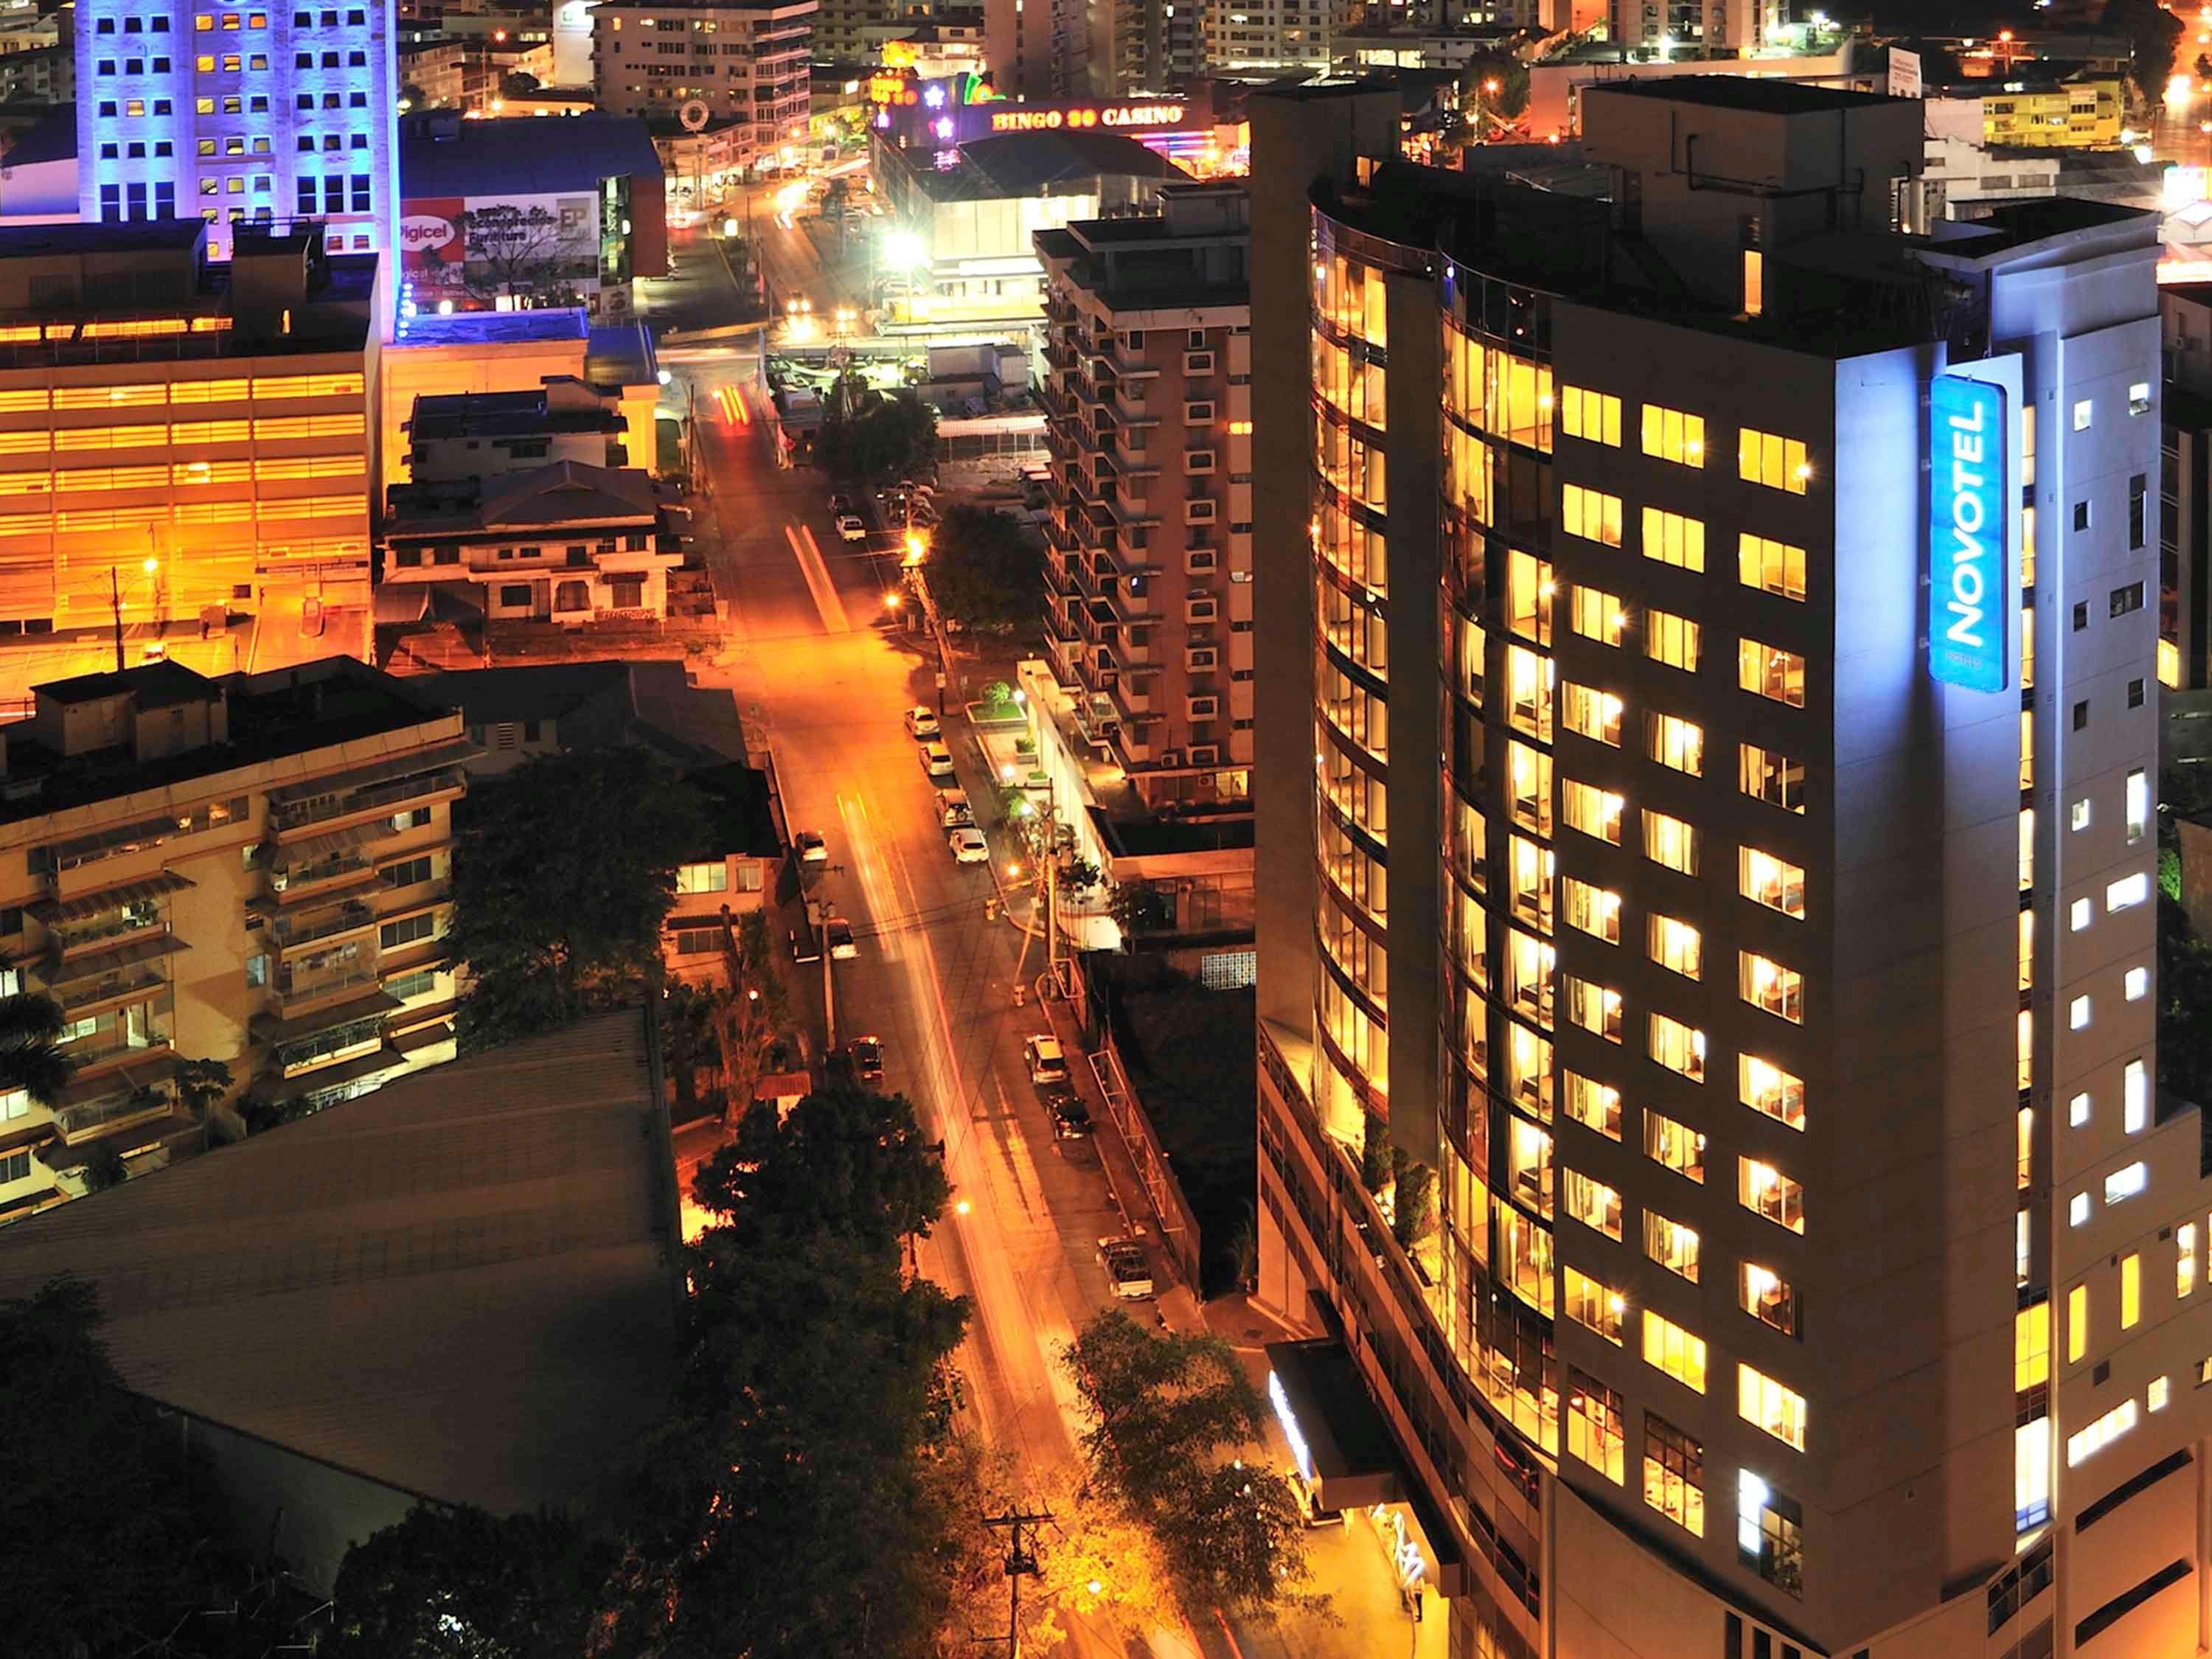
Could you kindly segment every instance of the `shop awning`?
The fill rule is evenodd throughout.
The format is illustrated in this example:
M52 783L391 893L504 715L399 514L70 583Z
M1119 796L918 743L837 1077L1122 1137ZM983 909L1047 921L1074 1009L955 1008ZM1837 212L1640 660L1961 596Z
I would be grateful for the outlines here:
M1467 1566L1451 1529L1407 1463L1395 1437L1344 1345L1335 1339L1267 1344L1271 1370L1267 1389L1272 1406L1303 1471L1315 1480L1322 1504L1333 1510L1381 1504L1401 1505L1414 1522L1407 1539L1419 1552L1431 1582L1445 1595L1464 1593Z
M64 899L41 898L23 906L26 914L45 924L65 923L129 904L155 899L179 890L191 888L195 884L175 872L164 871L149 877Z

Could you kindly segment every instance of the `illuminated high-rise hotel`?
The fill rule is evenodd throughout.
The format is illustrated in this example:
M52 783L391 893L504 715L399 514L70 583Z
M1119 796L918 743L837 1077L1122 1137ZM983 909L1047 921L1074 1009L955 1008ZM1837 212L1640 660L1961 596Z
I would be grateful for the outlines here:
M117 222L198 216L210 224L210 253L228 257L233 224L252 221L322 222L331 253L373 252L390 261L398 214L397 100L392 8L376 0L273 5L264 9L201 10L166 0L82 0L76 12L81 216L88 221Z
M2202 1653L2212 1634L2212 1239L2199 1108L2156 1091L2154 644L2159 443L2155 216L2081 201L2010 202L1978 223L1918 224L1923 117L1917 103L1732 77L1585 89L1583 156L1612 169L1605 202L1401 163L1396 89L1325 81L1252 99L1255 667L1265 712L1256 732L1261 1297L1317 1338L1275 1355L1282 1408L1328 1503L1402 1502L1407 1564L1442 1590L1455 1659L1999 1659Z

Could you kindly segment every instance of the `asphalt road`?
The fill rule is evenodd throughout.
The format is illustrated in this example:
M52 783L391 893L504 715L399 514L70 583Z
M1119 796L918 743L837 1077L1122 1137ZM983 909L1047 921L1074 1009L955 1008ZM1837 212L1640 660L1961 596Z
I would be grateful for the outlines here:
M919 1247L922 1271L975 1303L969 1335L960 1357L973 1425L990 1444L1012 1449L1025 1475L1039 1478L1074 1461L1073 1391L1055 1358L1080 1323L1112 1300L1095 1242L1119 1224L1093 1146L1055 1139L1026 1071L1023 1040L1045 1026L1034 1010L1014 1006L1014 987L1037 977L1041 948L984 913L994 884L986 866L954 863L940 826L939 791L925 778L901 711L935 702L934 656L895 625L883 602L893 563L837 542L819 474L775 468L757 401L736 419L718 388L750 373L743 357L686 364L680 371L696 383L708 483L698 530L719 597L728 602L733 645L713 678L729 678L749 729L773 757L789 823L825 834L830 859L809 874L809 892L854 923L860 957L830 964L837 1040L872 1033L884 1042L887 1085L914 1100L932 1134L943 1138L956 1200L967 1202ZM971 799L987 799L979 754L961 722L949 720L947 734ZM1077 1653L1121 1652L1094 1632L1081 1633ZM1154 1638L1152 1652L1174 1654L1182 1644Z

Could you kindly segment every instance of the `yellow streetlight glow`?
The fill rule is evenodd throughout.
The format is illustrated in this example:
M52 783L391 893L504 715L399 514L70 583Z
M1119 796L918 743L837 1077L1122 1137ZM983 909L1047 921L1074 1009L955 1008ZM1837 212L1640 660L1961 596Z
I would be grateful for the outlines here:
M896 610L900 608L902 603L902 597L896 592L887 592L884 597L884 603L888 609Z
M964 1216L970 1213L972 1206L969 1200L963 1198L956 1201L954 1207L957 1214Z

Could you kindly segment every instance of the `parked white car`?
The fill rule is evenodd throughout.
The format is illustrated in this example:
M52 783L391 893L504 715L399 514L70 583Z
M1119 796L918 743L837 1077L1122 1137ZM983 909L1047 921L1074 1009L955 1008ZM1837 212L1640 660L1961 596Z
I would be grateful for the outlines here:
M1033 1083L1039 1085L1066 1084L1069 1075L1066 1056L1058 1038L1049 1035L1039 1034L1029 1037L1025 1043L1025 1054L1029 1074Z
M1099 1240L1099 1258L1105 1264L1115 1296L1121 1299L1146 1299L1153 1296L1155 1286L1141 1243L1131 1237L1105 1237Z
M940 742L931 741L923 744L918 751L927 775L933 781L950 781L956 776L952 758L947 747Z
M938 738L941 733L939 715L925 706L915 706L906 710L903 717L905 727L908 736L918 742L925 742Z
M948 844L957 862L963 864L985 863L989 860L989 850L984 836L972 826L952 830L948 837Z

